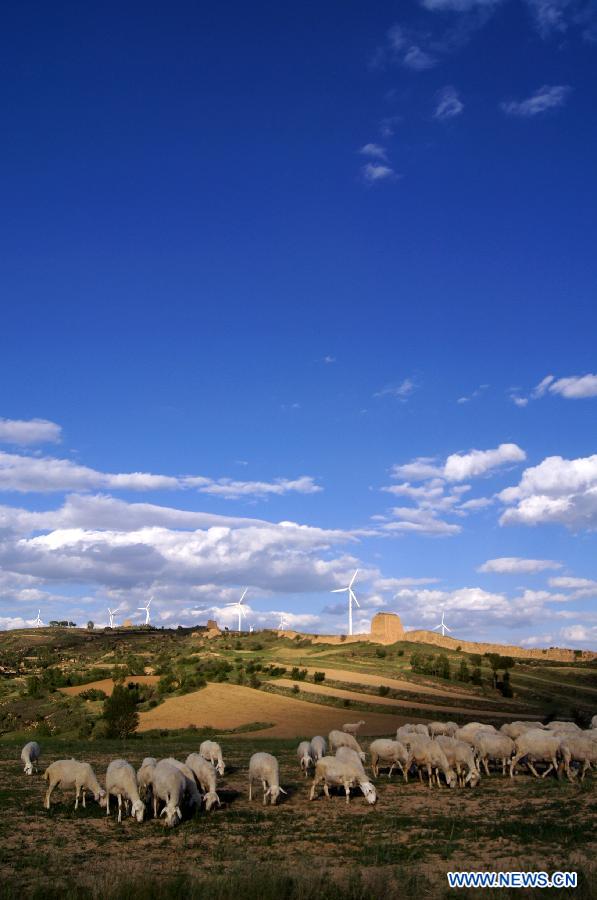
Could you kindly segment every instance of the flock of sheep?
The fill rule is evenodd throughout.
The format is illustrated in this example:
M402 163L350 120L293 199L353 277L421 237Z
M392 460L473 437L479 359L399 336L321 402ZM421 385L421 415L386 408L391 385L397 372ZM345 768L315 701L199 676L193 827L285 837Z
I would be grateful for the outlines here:
M571 781L580 769L580 780L597 760L597 714L592 720L590 729L584 731L572 722L553 721L546 725L536 722L518 721L502 725L499 731L491 725L472 722L460 727L451 721L398 727L395 739L375 739L369 746L372 776L377 779L381 768L389 769L388 778L397 767L406 781L411 770L416 770L421 781L426 773L429 786L445 784L449 787L473 787L495 766L504 775L514 776L518 765L524 763L535 777L540 777L536 766L545 766L541 778L554 771L559 778L563 770ZM85 807L87 791L110 815L110 797L116 798L120 823L123 807L141 823L149 808L155 817L165 817L165 824L171 828L182 821L184 808L192 813L203 805L207 811L221 804L217 791L217 778L224 775L225 765L220 744L204 740L197 753L191 753L184 763L172 758L163 759L145 758L137 773L128 761L120 759L110 762L106 772L105 789L101 787L90 764L73 759L56 761L48 766L43 776L47 783L44 805L49 810L52 793L56 787L75 790L75 810L81 798ZM312 801L321 785L327 798L331 787L343 788L348 804L351 788L358 787L368 802L373 805L377 799L376 791L364 768L366 755L356 740L362 721L329 732L328 740L320 736L300 743L297 749L298 760L305 777L314 769L310 795ZM250 757L248 773L250 801L254 781L262 783L264 804L274 804L285 791L280 784L278 760L270 753L258 752ZM32 776L41 752L38 742L28 742L20 753L25 773Z

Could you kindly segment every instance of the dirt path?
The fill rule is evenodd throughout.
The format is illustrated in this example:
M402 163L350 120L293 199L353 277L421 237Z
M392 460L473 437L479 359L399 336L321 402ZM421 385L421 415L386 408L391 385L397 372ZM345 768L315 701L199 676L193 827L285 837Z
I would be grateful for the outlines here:
M233 729L256 722L272 723L272 727L247 733L246 738L268 736L286 738L311 736L318 733L327 734L331 729L338 728L352 717L348 710L326 707L241 686L222 683L211 683L202 690L169 699L154 709L140 713L139 731L184 728L190 725L210 726L216 729ZM376 735L391 735L399 725L407 721L404 716L369 712L363 734ZM408 721L417 721L409 717Z
M323 685L304 682L297 682L282 678L269 682L287 688L291 688L298 683L301 691L309 693L353 700L396 708L419 709L426 717L426 721L438 715L442 718L455 714L495 718L512 719L513 713L478 709L473 707L439 706L430 703L420 703L408 700L402 700L365 694L354 691L333 688ZM350 715L347 710L344 714L344 721L351 721ZM362 715L370 716L369 712ZM412 721L409 716L408 721Z
M90 689L100 690L108 695L112 694L114 686L114 681L110 678L83 684L59 689L62 693L70 695L78 695ZM141 676L129 676L125 678L124 684L132 683L139 684L156 684L159 680L159 676L151 675L145 675Z

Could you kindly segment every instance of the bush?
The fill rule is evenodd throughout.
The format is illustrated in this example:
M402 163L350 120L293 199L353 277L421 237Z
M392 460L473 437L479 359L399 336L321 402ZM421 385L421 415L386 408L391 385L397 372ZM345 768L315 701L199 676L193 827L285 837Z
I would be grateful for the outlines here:
M459 681L466 682L470 681L470 674L468 665L465 659L462 659L456 676Z
M390 691L390 687L385 685L380 685L378 688L378 692L379 696L384 697L388 695Z
M321 683L325 680L325 676L326 678L325 672L322 672L318 671L314 673L313 678L314 683Z
M476 666L473 670L471 676L471 682L476 685L481 686L482 684L482 672L480 666Z
M293 667L291 671L291 678L296 681L298 680L303 681L306 679L307 673L307 669L300 669L297 667Z
M86 700L95 701L104 700L107 698L107 694L103 690L99 689L87 689L79 695L81 699Z
M379 658L385 658L387 655L387 651L382 647L377 647L375 651L375 655Z
M292 688L292 692L296 694L298 694L300 689L298 685L299 684L294 684Z
M115 685L112 695L104 703L104 711L103 715L108 727L108 737L126 738L135 731L139 723L139 716L136 709L136 705L138 698L137 692L121 685Z
M405 650L401 649L397 651L397 656L401 657L404 656L404 651Z

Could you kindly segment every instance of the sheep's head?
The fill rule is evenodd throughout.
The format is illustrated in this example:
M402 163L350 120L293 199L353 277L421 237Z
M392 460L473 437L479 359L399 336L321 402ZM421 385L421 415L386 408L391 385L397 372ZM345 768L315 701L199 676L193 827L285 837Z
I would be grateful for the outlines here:
M359 752L359 756L362 762L365 762L366 760L366 755L363 751Z
M223 776L225 771L225 765L222 759L221 759L217 762L216 769L217 771L220 776Z
M457 776L455 772L450 768L445 774L447 783L450 788L455 788L457 785Z
M360 788L368 803L372 805L376 803L377 797L376 793L375 788L370 782L366 781L359 784Z
M205 807L207 811L211 810L215 805L221 806L221 802L218 794L214 791L208 791L204 796Z
M99 792L95 796L94 794L94 799L98 802L101 808L106 808L107 804L107 798L106 791L100 788Z
M269 787L265 793L264 798L265 800L269 796L272 805L276 804L279 798L280 794L288 795L284 789L279 786L273 786Z
M25 767L25 774L29 776L33 775L33 766L31 763L27 763Z
M472 770L467 776L464 782L469 785L469 787L473 788L477 786L480 781L480 774L476 771Z
M166 817L166 827L175 827L182 819L182 815L179 807L168 804L162 811L160 815Z
M144 803L140 800L135 800L132 805L131 814L135 817L137 822L141 823L143 820L145 811L145 807Z

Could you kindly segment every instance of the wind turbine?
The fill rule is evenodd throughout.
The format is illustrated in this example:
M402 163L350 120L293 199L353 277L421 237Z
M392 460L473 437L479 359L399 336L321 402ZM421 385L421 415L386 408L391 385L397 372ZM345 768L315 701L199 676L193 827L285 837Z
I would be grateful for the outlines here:
M248 588L246 588L243 593L240 599L237 603L232 604L228 604L228 607L235 609L238 613L238 633L241 633L242 616L246 615L245 611L249 608L243 604L244 596L245 598Z
M144 625L149 625L150 623L150 617L149 608L153 598L150 598L146 605L146 606L138 608L136 609L143 611L145 611L146 615L145 621Z
M359 570L357 568L348 586L344 588L335 589L330 592L335 593L340 593L347 592L349 601L348 606L349 610L348 627L348 634L353 635L352 616L352 603L354 602L359 609L360 605L352 588L352 586L355 580Z
M114 626L114 615L119 611L118 607L117 609L113 611L109 608L108 607L109 616L109 620L110 622L109 627L112 629Z
M280 619L279 623L277 627L277 630L281 631L286 629L288 627L288 623L285 615L282 613L280 617Z
M441 628L442 632L442 636L445 636L445 631L447 631L451 633L451 629L444 623L444 610L442 610L442 616L440 624L439 624L432 629L432 630L436 630Z
M44 623L42 621L40 615L41 610L38 610L38 614L36 619L33 623L35 627L42 627Z

